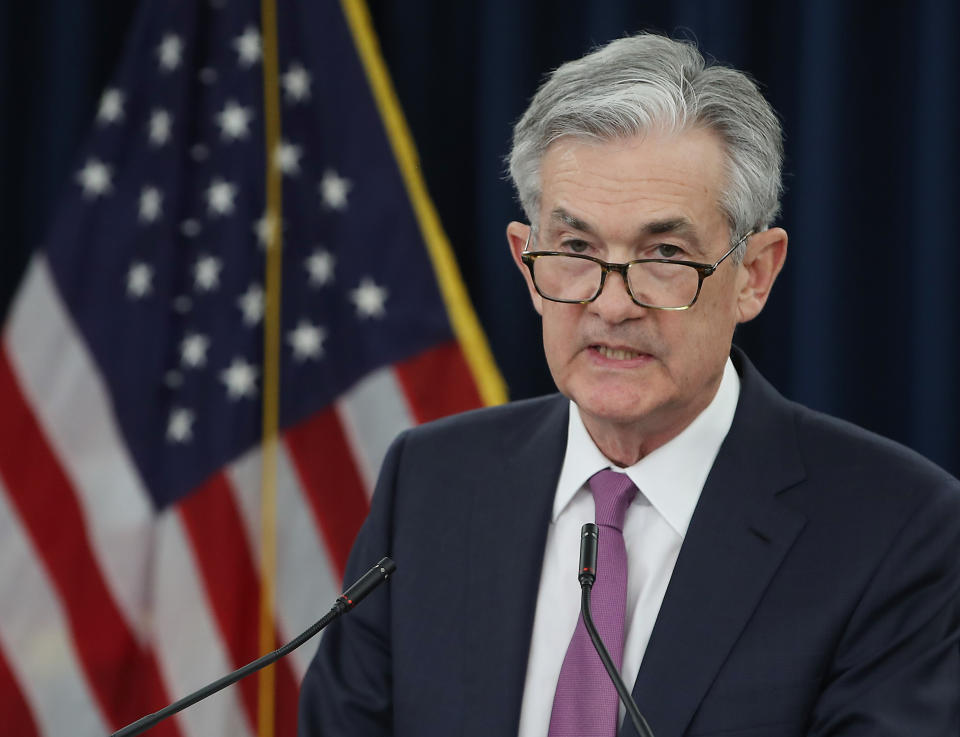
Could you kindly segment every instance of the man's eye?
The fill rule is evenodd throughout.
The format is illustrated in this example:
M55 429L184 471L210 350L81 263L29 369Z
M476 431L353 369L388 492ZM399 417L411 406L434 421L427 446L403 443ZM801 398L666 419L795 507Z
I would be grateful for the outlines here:
M579 254L586 253L590 248L589 244L585 241L577 239L568 239L561 242L559 250L561 251Z
M657 258L673 258L682 255L682 249L676 245L670 244L657 244L654 249Z

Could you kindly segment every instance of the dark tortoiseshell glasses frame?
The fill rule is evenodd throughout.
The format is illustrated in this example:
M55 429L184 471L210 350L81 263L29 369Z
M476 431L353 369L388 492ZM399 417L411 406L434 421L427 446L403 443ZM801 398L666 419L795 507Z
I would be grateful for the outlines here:
M713 264L673 259L638 259L623 263L612 263L587 255L553 251L527 251L533 236L532 227L520 257L529 270L536 290L545 299L556 302L570 304L587 304L597 299L602 292L607 275L612 271L620 274L627 292L633 302L638 306L650 309L673 311L687 310L695 304L700 294L704 279L715 273L719 265L738 249L756 230L750 230L735 242L732 247ZM698 282L695 294L688 303L678 306L665 306L646 303L636 298L631 290L627 273L631 265L653 263L678 265L693 269L698 274ZM546 256L559 256L592 262L601 267L600 281L596 292L589 298L572 300L556 298L543 292L538 284L534 266L537 259Z

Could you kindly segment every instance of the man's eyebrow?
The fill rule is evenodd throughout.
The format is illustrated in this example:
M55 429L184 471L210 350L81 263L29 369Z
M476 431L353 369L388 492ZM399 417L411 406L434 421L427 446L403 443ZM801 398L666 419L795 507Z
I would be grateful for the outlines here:
M686 218L679 217L650 222L640 230L640 235L656 235L668 233L691 236L695 235L695 229L692 223Z
M588 234L595 235L595 230L591 225L571 214L562 208L556 208L551 212L550 221L557 221L571 228Z
M647 223L639 230L638 237L643 238L653 235L672 234L685 237L696 250L702 251L696 227L687 217L672 217ZM592 225L568 212L563 207L557 207L551 213L551 221L558 222L575 230L591 235L597 235L596 229Z
M684 217L675 217L647 223L640 231L640 237L655 235L670 234L685 238L696 253L705 254L696 228L690 220Z

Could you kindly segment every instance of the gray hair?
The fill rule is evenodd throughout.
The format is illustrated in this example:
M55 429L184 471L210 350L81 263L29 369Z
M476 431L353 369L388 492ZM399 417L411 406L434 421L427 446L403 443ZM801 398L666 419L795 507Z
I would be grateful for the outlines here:
M530 222L536 227L541 194L540 163L549 145L564 136L603 141L642 135L650 131L677 133L690 128L705 128L717 134L725 149L725 184L718 204L729 222L732 238L738 238L749 231L767 229L779 212L781 191L782 131L776 114L748 75L728 67L707 64L693 43L645 33L617 40L555 70L540 87L515 129L508 167L521 204Z

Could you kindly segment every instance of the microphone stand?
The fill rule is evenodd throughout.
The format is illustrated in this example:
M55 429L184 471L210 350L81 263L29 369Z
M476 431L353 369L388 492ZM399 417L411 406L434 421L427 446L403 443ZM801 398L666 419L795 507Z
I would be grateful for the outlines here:
M396 565L391 559L385 557L340 596L327 614L290 642L186 696L158 711L147 715L115 732L109 737L130 737L141 734L166 718L173 715L272 663L300 646L322 630L335 619L350 610L396 570Z
M582 527L580 568L579 577L582 591L581 604L581 612L585 627L600 658L639 737L654 737L652 731L626 687L601 638L594 624L590 608L591 591L595 580L598 542L598 526L592 523L587 523Z

